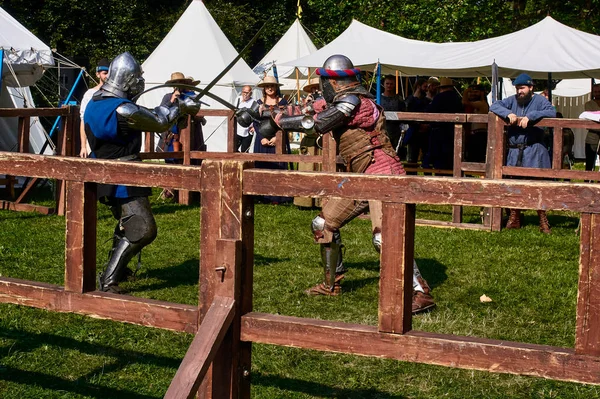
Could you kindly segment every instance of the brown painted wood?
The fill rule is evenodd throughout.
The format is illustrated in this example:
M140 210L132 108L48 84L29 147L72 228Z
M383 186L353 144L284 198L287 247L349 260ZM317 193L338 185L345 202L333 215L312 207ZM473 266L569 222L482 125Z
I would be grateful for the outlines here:
M140 154L140 155L148 153L155 153L155 133L153 132L144 132L144 143L145 153Z
M39 179L35 178L31 178L21 192L19 196L15 201L17 203L23 203L26 198L39 181Z
M233 110L231 116L232 117L228 117L227 124L227 153L234 153L238 148L234 148L235 144L235 140L237 131L237 119L233 115Z
M42 117L48 117L65 116L69 114L69 112L73 112L71 108L63 107L65 108L0 108L0 117L33 117L37 116Z
M18 124L18 146L19 152L24 153L30 153L30 117L19 117Z
M425 226L441 228L457 228L469 230L476 230L489 231L489 227L485 226L481 224L469 223L461 223L459 224L451 222L446 221L432 220L420 219L416 219L415 224L418 226Z
M48 215L55 214L56 212L55 208L48 207L30 204L24 204L7 201L0 200L0 209L6 210L26 212L36 212L44 215Z
M592 121L583 119L576 119L554 118L545 118L535 124L539 127L570 128L577 128L594 129L598 129L599 126L597 122Z
M412 331L403 335L377 332L377 327L371 326L257 313L251 313L242 317L242 340L260 343L385 358L444 366L493 372L527 375L566 381L600 384L600 358L575 354L572 349L488 339Z
M91 187L82 182L66 181L66 228L65 251L65 290L80 293L96 290L96 219L97 209L95 187Z
M322 163L324 157L320 156L316 156L293 154L282 154L278 155L272 154L244 153L205 152L203 151L191 151L191 159L229 160L242 161L252 161L275 162L303 162ZM158 157L155 159L164 159Z
M445 122L460 123L464 123L468 120L466 114L439 113L431 114L427 113L407 112L397 112L397 119L403 121L411 121L434 122Z
M285 145L284 136L288 132L284 132L280 130L276 132L275 155L280 155L286 153Z
M562 158L563 128L558 128L554 129L553 134L553 147L551 157L552 155L552 160L551 164L553 169L562 169Z
M288 172L284 174L273 171L255 169L244 172L244 193L252 195L309 196L321 197L332 196L344 198L367 198L375 200L417 204L501 207L524 209L569 210L580 212L600 213L600 203L594 200L600 195L600 186L586 183L565 183L542 181L511 180L463 179L432 177L404 176L362 175L344 173ZM264 185L265 180L270 185Z
M198 114L198 115L205 116L214 116L231 118L233 114L233 111L228 109L221 109L223 110L215 109L201 109L201 110Z
M0 281L0 303L9 303L29 306L53 311L83 314L98 318L124 322L146 326L191 333L196 333L198 312L195 306L185 305L96 291L83 294L65 291L62 287L50 284L28 281L2 277Z
M194 398L202 380L206 374L212 361L214 360L223 339L229 328L235 312L234 307L235 301L231 298L215 297L203 321L200 325L195 337L184 358L164 397L169 399Z
M463 177L462 170L463 153L464 131L463 125L459 124L454 124L454 142L453 177L458 178ZM452 213L452 223L462 223L463 219L463 210L462 206L453 206Z
M0 172L8 174L19 175L26 171L29 176L41 178L50 178L111 184L126 184L134 186L140 186L186 188L195 191L200 191L201 187L200 181L201 169L193 166L188 167L171 165L167 166L154 163L130 162L123 162L108 160L86 159L70 157L46 156L27 154L0 152Z
M461 169L464 172L470 172L485 173L487 164L486 163L468 162L462 162Z
M503 176L517 176L537 178L556 179L578 180L595 181L600 180L600 171L585 171L562 169L554 170L556 169L541 169L535 168L513 167L503 166L502 169Z
M580 354L600 356L600 215L582 213L581 217L580 232L580 260L577 307L575 352Z
M502 168L504 157L505 144L504 137L504 129L505 125L504 121L494 114L490 112L488 115L488 145L486 159L488 167L486 170L486 178L495 179L502 179ZM500 231L502 227L502 208L498 207L494 207L489 210L490 220L490 226L492 231Z
M379 331L402 334L412 330L412 302L414 246L415 214L415 204L401 204L383 203L382 241L379 304Z
M331 133L327 133L322 136L323 150L322 166L322 170L328 172L335 172L337 168L336 162L337 150L337 144Z
M183 166L190 166L191 134L192 130L192 118L188 115L187 123L185 128L181 130L180 139L183 150ZM186 189L179 189L177 197L178 203L184 205L191 205L191 192Z

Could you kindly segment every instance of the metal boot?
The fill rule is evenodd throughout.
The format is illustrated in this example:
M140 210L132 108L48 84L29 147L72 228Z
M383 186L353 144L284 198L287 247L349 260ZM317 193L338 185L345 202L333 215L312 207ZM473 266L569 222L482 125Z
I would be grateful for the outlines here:
M122 293L118 286L119 281L121 281L123 277L122 275L129 262L133 257L141 249L139 245L130 243L124 236L114 245L111 257L106 266L104 272L99 276L100 290L105 292Z
M551 234L551 230L548 219L547 218L546 212L542 210L538 210L537 212L539 217L539 226L540 232L541 232L545 234Z
M344 277L344 273L345 271L343 267L341 249L341 237L338 241L334 238L333 242L329 244L321 244L321 255L324 274L324 282L316 285L305 291L309 295L319 295L336 296L341 293L341 281ZM335 272L331 273L332 265L336 265Z

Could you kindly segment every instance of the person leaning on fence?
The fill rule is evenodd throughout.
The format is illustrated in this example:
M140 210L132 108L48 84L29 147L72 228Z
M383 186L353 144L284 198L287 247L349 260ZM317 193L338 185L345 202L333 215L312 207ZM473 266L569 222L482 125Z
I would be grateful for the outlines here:
M94 93L98 91L107 78L110 62L107 58L102 58L98 63L96 70L96 76L98 79L98 84L92 88L88 89L81 100L80 109L80 140L81 146L79 154L81 158L87 158L90 151L85 132L85 127L84 118L85 110Z
M86 108L85 117L85 131L92 150L90 156L94 158L124 161L139 161L143 131L158 132L167 130L182 114L195 115L201 106L191 98L179 99L170 107L160 106L151 110L136 104L130 100L144 90L145 83L140 65L129 52L125 52L114 59L111 63L106 81L94 95ZM127 267L129 261L156 238L157 229L148 198L151 193L151 188L119 185L98 184L97 195L100 202L108 205L118 222L114 230L112 247L106 267L99 277L100 290L107 292L121 293L118 283L123 281L131 271Z
M323 99L313 102L314 115L303 115L291 116L277 114L261 123L261 132L266 137L273 137L278 130L304 132L308 134L322 134L331 131L338 145L340 156L344 159L347 172L370 174L403 175L404 171L401 163L389 140L385 130L385 116L382 108L373 102L373 96L361 85L358 77L360 72L347 57L340 55L333 55L326 60L322 68L317 69L323 91ZM367 201L337 198L329 198L321 213L313 219L311 227L316 243L320 243L322 264L324 271L323 282L307 290L306 294L334 296L341 294L341 282L346 272L342 259L342 241L339 229L369 208L372 222L372 243L379 253L382 245L382 201ZM412 312L417 313L432 309L435 305L426 281L421 276L415 261L414 265Z
M533 92L533 82L530 76L524 73L516 78L513 83L518 93L505 99L497 101L490 106L490 111L507 121L509 125L508 132L508 151L506 165L513 166L535 168L551 168L551 161L547 148L543 145L544 131L540 128L533 126L543 118L556 118L556 111L550 102L544 97ZM506 225L507 229L521 228L521 211L517 209L510 209L509 219ZM538 210L540 232L550 235L551 231L545 210Z
M234 152L248 152L254 135L254 128L252 125L245 127L237 123L235 140L234 143ZM236 100L236 108L253 108L256 103L252 96L252 87L248 85L242 87L241 95Z

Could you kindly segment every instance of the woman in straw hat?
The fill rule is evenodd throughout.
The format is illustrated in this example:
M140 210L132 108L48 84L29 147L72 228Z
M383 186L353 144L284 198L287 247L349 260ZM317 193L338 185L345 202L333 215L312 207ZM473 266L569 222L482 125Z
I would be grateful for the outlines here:
M263 97L256 102L260 105L259 112L261 116L265 116L283 111L284 113L289 102L278 94L281 85L274 76L267 76L256 86L263 89ZM260 130L260 125L254 122L255 133L254 153L264 153L275 154L276 137L266 138L261 135ZM288 169L288 164L285 162L256 162L254 167L268 169ZM275 204L283 202L290 202L291 198L286 197L266 196L261 198L263 201ZM286 133L283 136L285 153L291 153L290 149L289 140Z

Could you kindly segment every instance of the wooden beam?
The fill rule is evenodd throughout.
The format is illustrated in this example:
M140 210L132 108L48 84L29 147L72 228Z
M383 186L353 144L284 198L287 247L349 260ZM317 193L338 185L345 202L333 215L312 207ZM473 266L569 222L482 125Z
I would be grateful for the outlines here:
M50 215L56 213L55 208L48 207L44 206L29 204L17 203L8 201L4 201L0 200L0 209L6 210L28 212L36 212L45 215Z
M376 326L371 326L257 313L242 315L242 340L260 343L392 359L466 369L535 376L544 378L593 384L600 384L600 358L593 356L577 355L572 349L488 339L413 331L403 335L378 332Z
M453 167L453 177L458 178L463 177L462 170L463 152L464 133L464 129L462 124L454 124L454 144ZM462 206L453 206L452 211L452 223L462 223L463 215L463 210Z
M215 297L188 350L164 397L166 399L171 399L194 398L202 380L206 374L212 361L214 360L223 339L233 319L234 313L234 305L235 301L231 298Z
M0 108L0 117L4 118L13 117L46 117L65 116L69 114L71 108L65 107L63 108Z
M580 261L577 306L575 348L577 354L600 356L600 215L582 213L581 217L580 234Z
M66 218L65 261L65 290L80 293L96 290L96 220L97 216L96 185L79 182L66 181Z
M30 117L19 117L18 126L18 142L19 152L24 153L30 153Z
M414 247L415 217L415 206L411 204L399 204L383 203L381 267L379 286L379 330L383 332L398 333L402 334L412 330L412 302Z
M366 198L388 202L411 203L422 204L503 207L523 209L567 210L579 212L600 213L600 202L594 200L600 196L600 186L586 183L563 183L543 181L511 180L463 179L431 177L405 176L361 175L348 173L288 172L284 174L274 171L256 169L244 171L244 194L251 195L305 196L318 197L331 196L343 198Z
M65 291L62 287L55 285L3 277L0 281L0 303L9 303L34 307L59 312L68 312L88 315L97 318L124 322L146 326L190 333L196 333L198 312L195 306L179 304L96 291L83 294Z
M558 179L575 180L596 181L600 181L600 171L585 171L562 169L544 169L534 168L516 167L502 166L502 176L517 176L535 178Z
M270 154L248 153L236 153L214 152L192 151L190 155L192 159L221 160L246 161L282 162L306 162L319 163L323 162L323 156L316 156L293 154Z
M0 174L23 175L42 178L52 178L62 180L82 181L109 184L123 184L137 186L185 188L195 191L200 191L201 187L200 177L201 175L200 168L193 166L188 167L171 165L168 166L141 162L125 162L110 160L84 159L81 158L0 152Z

